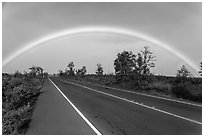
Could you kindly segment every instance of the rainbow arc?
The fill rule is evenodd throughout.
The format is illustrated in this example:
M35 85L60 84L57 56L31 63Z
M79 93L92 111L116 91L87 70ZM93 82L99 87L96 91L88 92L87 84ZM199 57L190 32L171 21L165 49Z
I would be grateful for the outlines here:
M136 31L132 31L127 29L114 27L100 26L89 26L85 27L81 27L73 28L58 32L41 38L34 41L23 46L24 47L15 52L5 59L3 61L3 67L14 59L16 58L27 51L32 49L33 48L42 44L45 42L59 38L65 36L71 36L86 33L95 33L95 32L119 34L120 35L125 35L130 37L139 38L143 40L148 41L168 51L182 60L190 66L196 71L200 70L199 69L190 59L183 54L178 51L168 44L165 43L151 36L149 36L140 32Z

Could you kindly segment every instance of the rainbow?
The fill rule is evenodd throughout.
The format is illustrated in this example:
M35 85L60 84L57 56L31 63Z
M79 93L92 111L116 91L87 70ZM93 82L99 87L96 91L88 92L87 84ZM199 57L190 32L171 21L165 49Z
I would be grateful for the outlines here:
M103 33L112 33L122 35L127 35L127 36L139 38L143 40L148 41L168 51L182 60L190 66L196 71L200 70L199 69L192 61L183 54L176 50L171 46L167 44L152 37L137 31L133 31L126 29L114 27L100 26L89 26L85 27L78 27L69 29L52 34L41 38L34 41L25 45L25 46L12 54L10 56L3 60L3 67L17 57L23 53L45 42L55 39L65 36L69 36L81 34L86 33L100 32Z

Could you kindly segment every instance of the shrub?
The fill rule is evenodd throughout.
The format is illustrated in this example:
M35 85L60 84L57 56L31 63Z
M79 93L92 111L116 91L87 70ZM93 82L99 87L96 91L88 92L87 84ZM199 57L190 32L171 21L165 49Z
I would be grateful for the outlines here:
M40 93L40 89L42 85L43 81L37 78L31 78L31 77L24 79L22 76L21 78L17 77L11 77L11 79L2 79L6 81L4 83L3 81L2 104L2 134L24 134L28 127L31 120L31 112L36 99Z
M190 92L183 86L174 86L176 87L172 88L172 92L176 97L181 98L188 99L190 96Z
M171 92L172 88L172 85L168 83L162 81L158 81L156 82L150 83L148 87L150 91L151 90L153 89L154 91L154 89L158 91L166 92L167 93Z
M23 84L23 80L18 78L13 78L9 81L9 85L12 87L10 88L14 88L18 86L19 85Z
M29 122L31 117L30 115L31 109L29 105L25 106L24 106L16 110L13 110L9 111L5 114L4 115L2 119L3 126L2 129L3 127L2 131L3 129L3 134L17 134L21 133L22 134L24 130L28 127L28 122Z
M183 85L177 85L172 88L172 92L176 97L190 100L195 101L202 102L202 95L201 93L195 94L194 95L190 89L189 91L189 88L187 86Z

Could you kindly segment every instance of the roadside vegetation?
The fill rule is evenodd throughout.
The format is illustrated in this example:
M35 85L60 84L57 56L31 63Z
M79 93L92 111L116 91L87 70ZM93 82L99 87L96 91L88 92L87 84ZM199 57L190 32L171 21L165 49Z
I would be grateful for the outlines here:
M65 71L59 70L57 76L68 79L84 81L95 83L121 88L133 90L137 92L141 92L149 94L168 97L181 99L185 99L194 101L198 102L202 102L202 77L195 77L188 70L184 65L176 72L175 71L175 76L163 76L155 75L151 73L151 68L155 67L156 57L151 51L147 45L145 48L135 55L132 51L123 51L120 53L118 53L116 59L113 61L114 65L115 74L104 74L103 67L100 63L96 64L96 74L86 74L86 67L84 66L80 69L74 70L74 61L69 62ZM202 61L200 64L200 70L198 73L202 76Z
M24 72L24 74L23 74L18 71L17 70L14 74L10 74L4 73L2 75L2 134L5 135L14 135L25 134L25 133L29 126L29 122L32 120L31 118L34 107L35 104L37 99L40 94L40 90L44 81L44 78L47 77L47 73L44 73L42 68L33 66L30 68L30 72Z

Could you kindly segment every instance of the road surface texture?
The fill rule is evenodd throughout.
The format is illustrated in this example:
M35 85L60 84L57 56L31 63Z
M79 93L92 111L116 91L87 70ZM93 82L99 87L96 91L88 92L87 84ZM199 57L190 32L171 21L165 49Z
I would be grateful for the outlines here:
M170 100L141 95L114 89L94 85L83 82L71 82L67 80L66 81L58 78L50 78L53 82L63 93L96 128L103 134L111 134L146 135L160 135L158 134L167 135L191 135L202 134L202 109L201 104L197 104L181 102L177 102ZM53 113L58 113L57 111L62 111L61 109L66 108L65 106L59 106L62 108L59 110L53 106ZM57 92L52 94L58 94ZM88 132L85 134L89 134Z
M41 90L43 92L42 93L39 97L33 113L32 120L30 124L30 126L26 134L29 135L67 135L65 134L73 135L78 134L76 135L85 134L96 134L92 128L88 125L71 105L62 95L58 90L52 83L50 80L46 80Z

